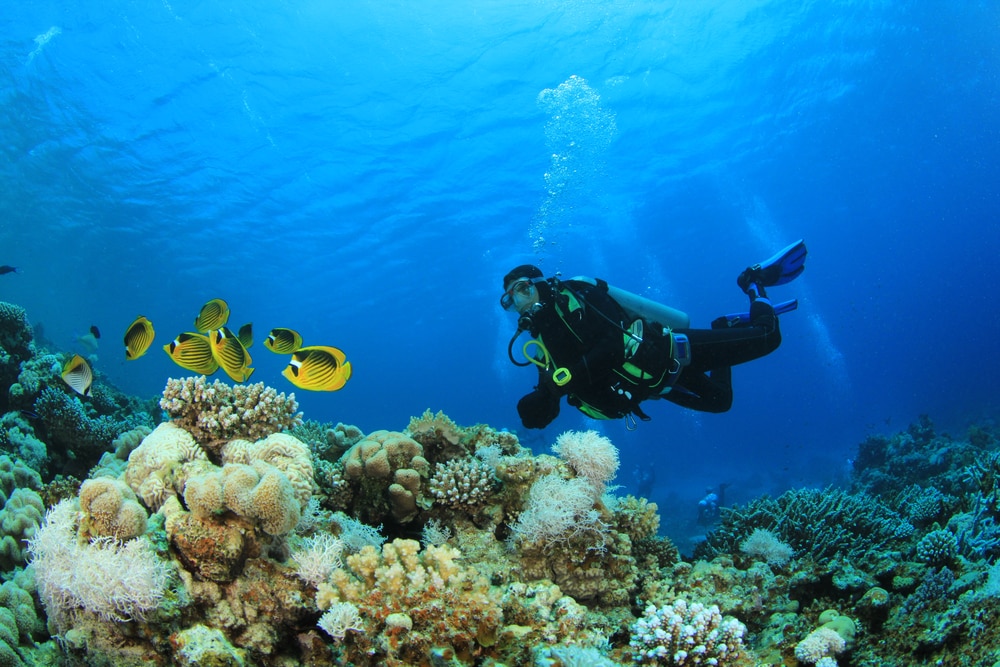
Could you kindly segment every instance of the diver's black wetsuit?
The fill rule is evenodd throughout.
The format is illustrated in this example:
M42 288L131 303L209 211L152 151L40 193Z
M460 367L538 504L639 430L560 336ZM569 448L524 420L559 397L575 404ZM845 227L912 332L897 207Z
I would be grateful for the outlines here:
M712 329L677 329L676 333L686 334L692 346L692 362L682 371L672 391L661 397L682 406L701 411L719 413L728 411L731 407L733 398L731 379L732 367L764 356L777 349L781 341L778 319L769 303L759 300L752 303L750 309L751 320L749 325L728 328L725 317L714 320Z
M553 367L567 367L573 379L561 388L551 380L551 370L539 369L539 382L534 391L521 399L517 408L526 428L542 428L558 416L560 396L566 395L569 403L594 417L597 411L610 418L633 414L646 419L637 403L650 398L664 398L684 407L705 412L726 412L732 405L731 367L764 356L777 348L781 341L777 317L769 302L758 300L751 304L749 325L729 327L725 318L716 319L712 329L678 329L675 333L687 335L691 345L691 362L680 374L669 393L646 393L630 388L629 399L623 397L615 370L624 364L623 336L630 323L624 310L603 288L581 281L570 280L558 283L557 290L546 284L538 285L544 306L532 316L529 331L536 338L542 340L552 358ZM669 354L669 344L656 335L663 328L646 321L644 338L660 346L653 348L663 352L655 357L662 370L674 363ZM580 304L571 308L570 301Z

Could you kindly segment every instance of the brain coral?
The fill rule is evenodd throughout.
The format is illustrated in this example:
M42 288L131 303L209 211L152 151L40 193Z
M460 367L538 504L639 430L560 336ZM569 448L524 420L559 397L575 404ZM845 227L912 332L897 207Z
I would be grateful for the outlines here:
M149 509L158 510L166 499L183 492L184 467L190 464L210 465L206 455L187 431L170 422L165 422L157 426L130 455L125 477L126 482Z
M290 532L296 525L301 517L302 506L296 497L294 488L288 477L279 469L265 461L255 460L250 464L228 463L221 470L214 469L187 479L184 490L184 500L191 512L199 518L208 518L228 510L259 526L262 531L270 535L280 535Z
M80 489L79 497L81 516L79 531L80 536L87 539L102 537L110 537L123 542L141 535L145 532L148 517L146 511L138 502L135 494L126 483L116 479L104 478L85 480Z

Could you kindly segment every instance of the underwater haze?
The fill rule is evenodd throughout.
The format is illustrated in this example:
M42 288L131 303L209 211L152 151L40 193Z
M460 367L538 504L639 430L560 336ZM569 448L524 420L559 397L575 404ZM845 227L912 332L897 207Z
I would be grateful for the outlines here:
M895 432L926 413L945 431L993 417L1000 406L997 289L1000 240L1000 6L993 2L593 1L354 1L85 2L6 2L0 22L0 261L19 270L0 277L0 300L21 304L54 347L86 354L78 339L94 324L104 333L91 366L106 380L140 397L160 394L168 377L188 376L158 348L191 326L202 304L215 297L229 301L232 327L252 321L258 342L274 327L294 327L310 345L338 346L352 363L353 378L332 394L297 390L280 375L288 359L254 346L254 381L295 392L307 419L400 430L426 409L442 410L459 423L507 427L540 453L565 429L598 428L622 450L622 485L635 465L652 465L658 479L651 498L694 504L706 486L730 481L735 497L839 480L866 434ZM798 298L799 309L781 317L783 344L773 355L734 369L735 405L725 415L699 414L662 401L644 405L652 420L629 432L621 422L594 422L569 407L543 432L525 432L514 408L537 377L506 358L516 323L498 304L502 276L515 265L532 262L550 274L594 276L688 312L695 327L748 306L734 279L742 269L801 237L811 251L803 277L770 291L775 301ZM152 320L158 334L149 355L126 363L121 335L138 314Z

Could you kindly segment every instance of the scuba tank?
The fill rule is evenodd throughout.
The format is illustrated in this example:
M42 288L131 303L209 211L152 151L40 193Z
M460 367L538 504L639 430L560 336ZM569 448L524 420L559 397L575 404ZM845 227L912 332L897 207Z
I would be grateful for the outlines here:
M690 317L684 312L614 286L607 285L608 294L622 306L631 320L642 318L649 322L657 322L671 330L690 328ZM583 275L572 279L596 286L600 285L598 280Z

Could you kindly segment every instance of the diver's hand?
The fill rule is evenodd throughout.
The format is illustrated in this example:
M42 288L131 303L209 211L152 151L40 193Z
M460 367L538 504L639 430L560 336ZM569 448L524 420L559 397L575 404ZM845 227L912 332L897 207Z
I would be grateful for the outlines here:
M558 415L560 410L560 398L558 394L549 391L540 385L534 391L521 398L517 405L517 409L523 425L530 429L539 429L543 428L553 421Z

